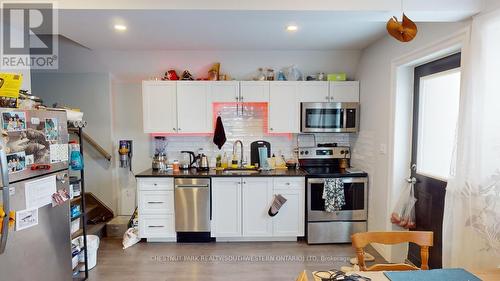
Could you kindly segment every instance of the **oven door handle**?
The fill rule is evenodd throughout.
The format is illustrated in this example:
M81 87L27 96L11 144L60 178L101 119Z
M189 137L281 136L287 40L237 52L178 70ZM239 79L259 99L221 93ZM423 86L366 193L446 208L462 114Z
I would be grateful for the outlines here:
M343 183L367 183L367 178L365 177L355 177L351 178L341 178Z

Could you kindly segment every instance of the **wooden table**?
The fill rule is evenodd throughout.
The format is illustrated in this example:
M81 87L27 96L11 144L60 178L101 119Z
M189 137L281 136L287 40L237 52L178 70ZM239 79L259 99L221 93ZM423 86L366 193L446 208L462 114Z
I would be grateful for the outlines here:
M487 269L477 270L465 269L475 275L479 278L484 281L496 281L500 280L500 269ZM378 271L380 272L353 272L353 273L366 277L370 278L373 281L391 281L385 276L383 271ZM317 281L321 281L321 279L311 274L314 278L311 280Z

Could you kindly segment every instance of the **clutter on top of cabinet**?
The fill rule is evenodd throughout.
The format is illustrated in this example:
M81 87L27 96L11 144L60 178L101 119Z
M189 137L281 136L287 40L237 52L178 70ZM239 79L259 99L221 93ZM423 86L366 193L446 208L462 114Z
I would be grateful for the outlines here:
M179 78L175 70L173 69L169 70L165 73L165 76L161 79L164 80L179 80Z
M303 80L303 76L301 71L300 71L296 65L291 65L287 67L286 66L283 70L287 81L298 81Z
M219 79L220 65L220 63L214 63L213 65L208 72L208 80L210 80L214 81Z
M346 73L331 73L327 75L327 80L330 81L345 81L346 79Z
M193 76L192 75L188 70L184 70L184 71L181 76L181 80L194 80Z
M274 69L270 68L268 68L267 71L266 80L271 81L275 80Z

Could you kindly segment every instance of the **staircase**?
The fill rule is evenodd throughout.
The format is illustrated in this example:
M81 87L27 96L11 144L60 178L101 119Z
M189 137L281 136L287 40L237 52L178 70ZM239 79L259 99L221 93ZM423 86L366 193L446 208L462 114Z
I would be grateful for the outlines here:
M105 233L106 229L105 227L107 222L109 222L114 216L113 211L108 207L91 192L85 192L85 214L87 226L87 235L96 235L102 238L106 236Z

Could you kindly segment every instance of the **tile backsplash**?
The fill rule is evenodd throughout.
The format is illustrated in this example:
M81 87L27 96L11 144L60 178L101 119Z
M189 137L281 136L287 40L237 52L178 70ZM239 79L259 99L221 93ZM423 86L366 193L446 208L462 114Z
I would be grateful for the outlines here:
M223 123L227 140L220 151L213 141L213 135L201 136L189 136L175 135L166 137L167 143L166 148L169 161L176 159L182 159L180 151L187 150L206 154L209 158L211 167L215 165L215 157L219 154L223 155L225 151L229 158L232 154L233 144L236 140L242 140L244 147L244 158L249 162L250 154L250 145L252 141L263 140L268 141L271 145L271 151L276 155L283 154L286 158L295 157L294 150L297 146L297 134L267 134L267 113L267 103L244 103L242 109L241 104L231 103L214 103L213 109L214 115L214 121L219 114ZM330 143L335 142L339 145L350 146L352 139L351 134L335 133L324 133L320 134L315 134L316 143Z

